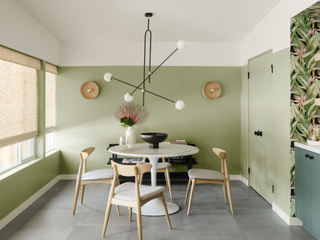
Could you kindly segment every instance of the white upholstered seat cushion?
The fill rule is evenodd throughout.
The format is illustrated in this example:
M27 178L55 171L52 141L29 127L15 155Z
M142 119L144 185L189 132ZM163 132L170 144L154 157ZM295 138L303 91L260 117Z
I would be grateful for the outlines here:
M225 176L220 172L218 171L203 169L190 169L188 172L188 174L189 178L194 179L199 179L216 180L226 180Z
M131 182L126 182L115 188L115 193L114 198L117 199L127 201L135 201L135 183ZM151 186L139 185L140 195L140 199L143 200L147 199L160 193L164 191L166 187L158 186L153 187Z
M100 170L95 170L87 172L84 174L83 174L81 179L82 181L91 180L111 179L112 179L114 175L114 173L113 169L98 169Z
M168 168L172 165L170 163L166 162L161 162L157 163L157 169L163 169ZM142 164L151 164L148 162L139 162L141 163L137 163L137 165Z

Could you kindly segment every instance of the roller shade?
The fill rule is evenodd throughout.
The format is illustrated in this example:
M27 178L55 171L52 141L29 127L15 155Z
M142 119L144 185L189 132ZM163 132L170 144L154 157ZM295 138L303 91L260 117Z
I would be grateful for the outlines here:
M2 147L26 140L37 136L38 132L37 93L37 73L36 68L32 68L22 65L14 63L11 61L0 60L0 118L0 147ZM17 57L10 57L8 51L4 51L2 47L0 47L0 59L5 59L17 60ZM22 62L27 64L26 60ZM20 52L17 56L21 56ZM31 57L27 57L28 60Z

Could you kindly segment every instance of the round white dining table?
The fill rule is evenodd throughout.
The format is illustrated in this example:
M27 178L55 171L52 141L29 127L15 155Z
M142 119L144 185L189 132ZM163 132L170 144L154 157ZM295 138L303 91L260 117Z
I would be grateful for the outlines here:
M151 185L156 186L157 169L157 165L159 158L166 157L183 156L192 155L198 153L199 149L196 147L187 145L177 144L160 143L158 149L149 148L149 144L136 144L128 146L129 145L122 145L111 147L109 148L109 152L120 155L124 156L137 157L146 157L152 165L151 174ZM164 209L162 203L160 199L154 199L142 206L141 210L141 214L147 216L158 216L165 215ZM179 206L171 202L167 202L167 207L169 215L176 212L179 210Z

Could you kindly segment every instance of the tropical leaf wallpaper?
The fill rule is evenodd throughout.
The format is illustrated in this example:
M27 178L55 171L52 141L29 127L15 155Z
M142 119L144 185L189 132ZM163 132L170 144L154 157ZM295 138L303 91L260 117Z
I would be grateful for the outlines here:
M320 61L315 61L315 55L320 52L320 2L318 2L291 19L291 30L290 43L291 47L290 60L290 75L291 79L290 86L291 97L290 102L290 117L291 129L290 133L291 141L290 155L291 167L290 171L291 173L290 185L291 191L290 201L291 217L295 216L295 193L294 189L295 185L295 173L294 142L297 141L301 142L311 139L314 126L320 123L320 106L313 105L316 98L320 98Z

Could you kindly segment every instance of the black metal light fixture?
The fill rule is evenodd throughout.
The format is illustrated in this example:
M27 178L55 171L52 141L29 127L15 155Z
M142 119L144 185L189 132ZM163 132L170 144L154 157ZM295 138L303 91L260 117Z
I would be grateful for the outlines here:
M124 96L125 101L130 102L133 100L133 94L137 91L135 90L140 89L143 94L143 100L142 107L144 107L145 103L145 93L148 93L156 96L171 102L175 103L175 107L179 110L183 109L185 105L183 101L182 100L174 101L147 90L146 91L146 87L145 83L148 79L148 83L150 86L151 77L163 64L165 62L179 49L182 50L186 47L186 42L183 40L178 41L177 46L177 47L161 64L152 71L151 68L151 53L152 37L152 33L150 29L149 28L150 18L154 15L151 13L146 13L145 15L148 19L147 29L144 36L144 51L143 74L143 81L137 86L134 85L113 77L112 73L106 73L104 76L104 80L107 82L111 82L112 80L116 80L122 83L126 84L135 88L131 93L126 93ZM146 41L148 33L149 33L149 54L148 61L149 59L147 78L146 75Z

